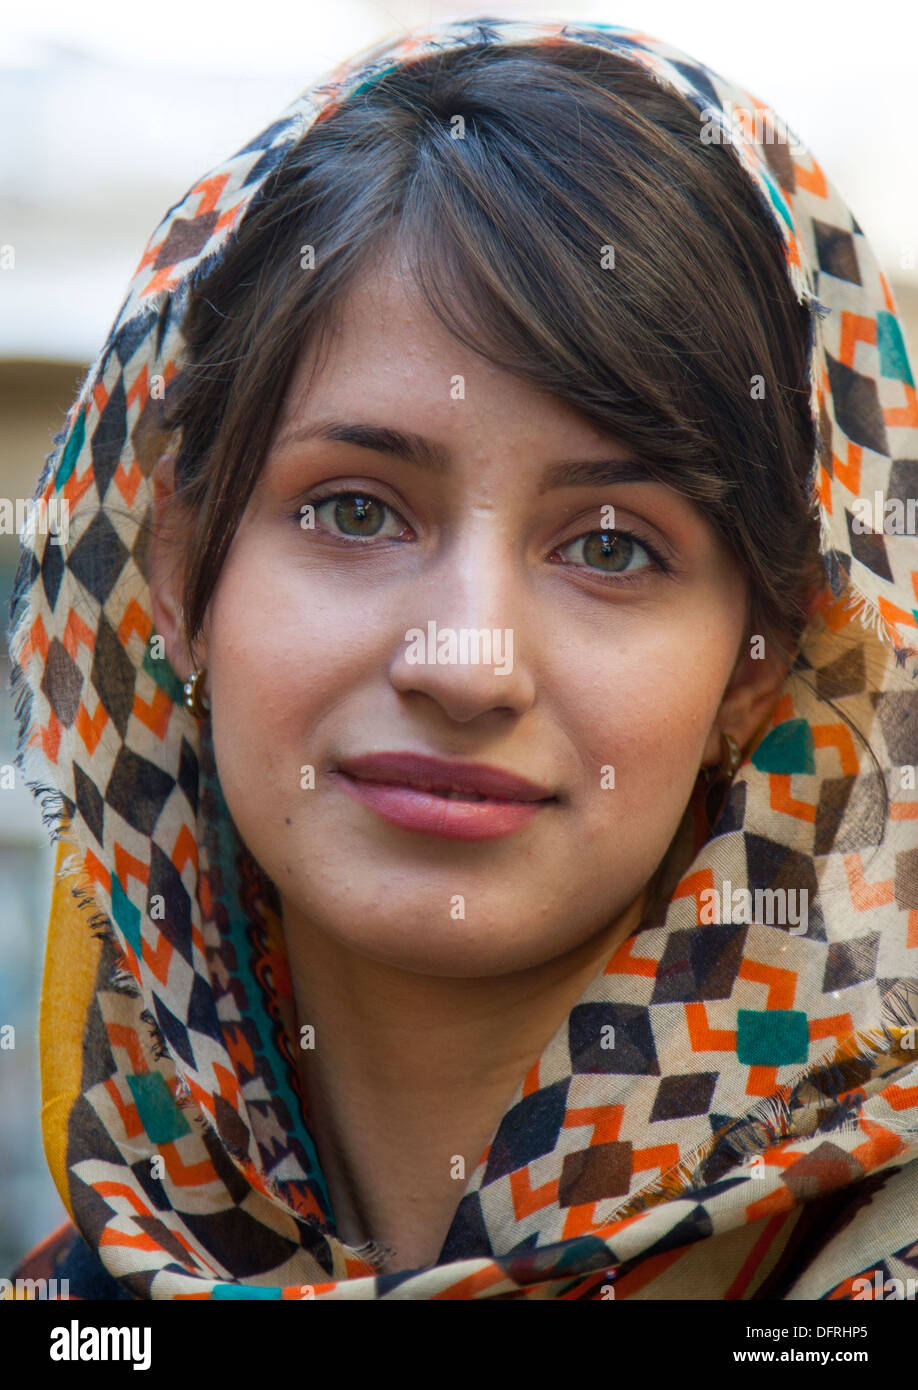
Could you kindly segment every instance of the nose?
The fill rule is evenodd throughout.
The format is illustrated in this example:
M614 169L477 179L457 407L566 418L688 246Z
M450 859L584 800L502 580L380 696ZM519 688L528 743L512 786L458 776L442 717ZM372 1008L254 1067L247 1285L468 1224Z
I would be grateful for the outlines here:
M531 707L535 698L535 681L531 663L532 649L518 617L525 607L519 588L520 579L512 556L498 553L503 541L493 534L485 539L480 534L443 558L435 573L428 574L414 590L410 602L403 605L405 625L396 644L388 672L393 686L401 695L435 702L453 722L468 723L487 715L520 715Z

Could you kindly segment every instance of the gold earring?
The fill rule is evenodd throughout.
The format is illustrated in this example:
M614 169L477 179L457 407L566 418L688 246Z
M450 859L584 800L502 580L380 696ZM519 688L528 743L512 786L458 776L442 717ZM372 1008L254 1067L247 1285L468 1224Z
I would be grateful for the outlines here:
M723 782L732 780L742 756L740 748L735 738L731 734L721 731L721 757L718 763L705 766L703 770L706 782L710 786Z
M721 731L721 737L722 755L719 770L722 777L728 780L732 779L738 767L742 757L741 750L735 738L731 734Z
M193 672L183 685L184 705L195 718L204 719L211 709L210 702L203 694L202 688L204 679L206 675L206 668L202 668Z
M725 810L729 796L729 785L742 758L741 750L735 738L731 734L721 731L721 745L722 755L719 763L704 768L706 787L704 795L704 807L709 829L713 830Z

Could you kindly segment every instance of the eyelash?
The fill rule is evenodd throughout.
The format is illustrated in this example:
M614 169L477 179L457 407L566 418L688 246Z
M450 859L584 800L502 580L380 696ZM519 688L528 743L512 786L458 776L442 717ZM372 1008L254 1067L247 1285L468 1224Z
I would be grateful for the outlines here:
M594 534L612 534L635 542L646 552L656 568L667 576L674 572L674 566L667 562L656 546L635 532L619 527L595 528L571 538L555 549L552 554ZM379 504L394 516L400 516L395 508L367 491L337 488L314 494L308 498L308 504L314 506L316 513L324 502L335 499L358 496ZM563 562L571 567L584 570L602 582L618 585L639 581L642 575L647 574L647 567L630 574L624 572L617 574L607 573L571 562ZM375 538L369 536L365 541L356 537L346 538L329 531L328 535L336 542L346 545L362 545ZM302 520L302 509L290 513L290 518L299 525Z

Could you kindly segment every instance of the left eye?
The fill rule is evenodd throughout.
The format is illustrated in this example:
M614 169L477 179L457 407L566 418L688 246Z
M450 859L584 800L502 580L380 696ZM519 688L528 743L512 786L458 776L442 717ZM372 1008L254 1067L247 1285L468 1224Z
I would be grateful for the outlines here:
M642 555L649 561L650 557L648 549L638 541L635 536L626 531L592 531L558 548L558 553L571 552L573 563L592 568L608 574L639 571L648 568L646 564L633 563Z

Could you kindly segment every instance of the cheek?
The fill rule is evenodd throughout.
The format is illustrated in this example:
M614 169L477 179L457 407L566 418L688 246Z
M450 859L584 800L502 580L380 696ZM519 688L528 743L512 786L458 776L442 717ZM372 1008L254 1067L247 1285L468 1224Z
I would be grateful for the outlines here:
M229 556L210 606L208 626L208 685L212 706L211 724L221 783L231 808L243 798L274 804L300 795L301 766L317 761L314 736L323 719L339 706L346 689L359 679L369 658L366 633L370 625L366 603L354 598L354 613L348 611L348 602L320 582L307 582L287 556L271 557L269 548L240 537Z
M597 828L613 823L636 847L647 845L653 856L674 834L688 803L734 660L731 624L710 627L706 638L687 624L655 630L652 635L617 644L613 656L605 655L597 671L595 645L591 668L583 660L570 662L568 671L589 670L588 677L579 681L568 675L566 705L573 715L572 742L580 752L591 819Z

